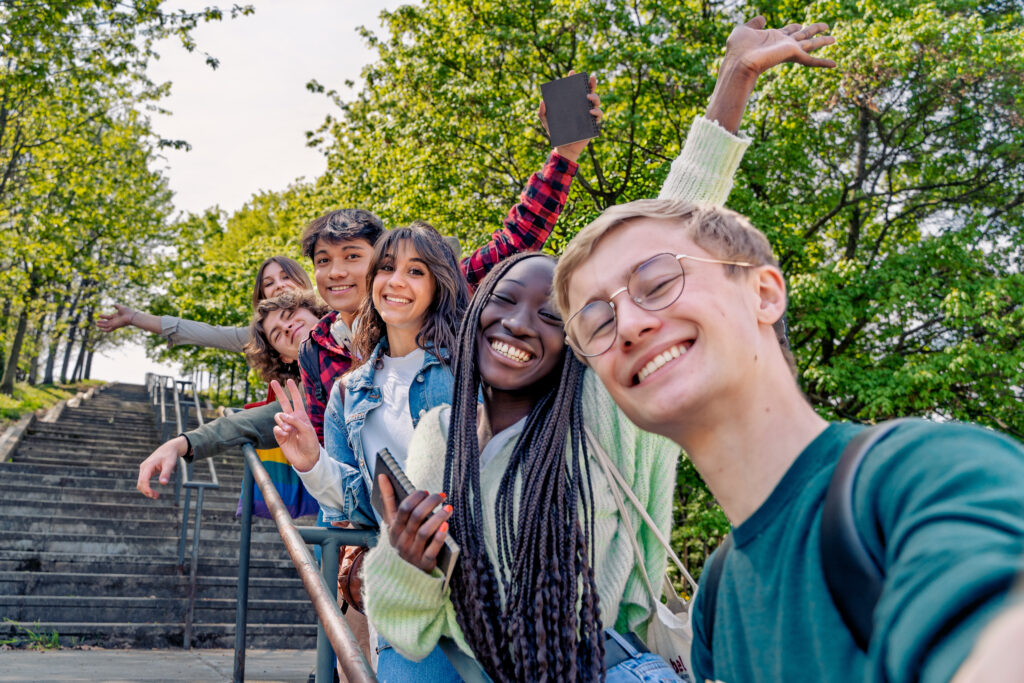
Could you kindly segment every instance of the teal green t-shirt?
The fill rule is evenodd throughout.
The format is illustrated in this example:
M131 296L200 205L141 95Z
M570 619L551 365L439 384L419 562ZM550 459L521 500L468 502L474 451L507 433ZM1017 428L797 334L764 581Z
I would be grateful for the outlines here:
M859 650L832 601L824 579L819 550L821 511L832 473L845 445L862 427L848 424L831 424L803 451L761 507L734 531L734 547L725 560L718 591L711 652L704 628L703 597L698 590L694 613L693 667L698 681L708 679L731 683L754 681L948 681L968 653L979 630L998 611L1024 561L1024 449L1021 444L991 430L967 425L913 421L897 428L870 451L859 469L854 491L854 514L860 534L872 555L884 566L885 584L874 614L874 631L867 653Z

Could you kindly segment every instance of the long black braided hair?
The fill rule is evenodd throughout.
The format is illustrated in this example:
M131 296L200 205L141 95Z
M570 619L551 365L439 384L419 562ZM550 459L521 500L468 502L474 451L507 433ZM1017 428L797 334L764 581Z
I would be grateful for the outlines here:
M482 666L495 681L599 681L604 677L604 645L591 548L593 533L593 495L582 416L582 391L585 366L566 348L556 372L560 381L533 406L504 473L495 502L499 570L497 576L488 555L483 530L484 516L480 483L480 451L477 433L477 396L482 382L477 365L479 318L496 285L514 265L527 258L552 258L536 252L514 256L498 264L476 291L460 326L454 359L455 381L445 468L445 488L455 509L448 529L462 550L453 579L452 598L460 628ZM499 582L505 598L503 609Z

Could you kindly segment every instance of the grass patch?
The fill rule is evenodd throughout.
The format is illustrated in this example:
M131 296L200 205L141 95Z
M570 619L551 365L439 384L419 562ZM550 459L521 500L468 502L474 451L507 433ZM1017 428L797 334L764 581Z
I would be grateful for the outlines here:
M5 617L4 622L15 627L19 633L10 638L0 639L0 645L5 645L13 647L23 647L33 650L50 650L59 649L59 633L55 630L47 632L42 629L39 620L35 622L32 629Z
M16 383L13 395L0 393L0 432L10 424L29 414L41 409L48 409L61 400L68 399L74 396L80 390L84 390L91 386L105 384L97 380L88 380L71 384L39 385L33 386L23 383Z

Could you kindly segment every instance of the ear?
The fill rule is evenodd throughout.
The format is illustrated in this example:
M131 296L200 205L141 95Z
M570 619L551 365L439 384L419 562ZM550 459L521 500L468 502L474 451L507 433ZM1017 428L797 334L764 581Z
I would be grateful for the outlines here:
M774 325L785 314L787 303L787 297L785 281L779 268L765 265L758 268L755 273L758 292L759 304L757 315L759 322L769 325Z

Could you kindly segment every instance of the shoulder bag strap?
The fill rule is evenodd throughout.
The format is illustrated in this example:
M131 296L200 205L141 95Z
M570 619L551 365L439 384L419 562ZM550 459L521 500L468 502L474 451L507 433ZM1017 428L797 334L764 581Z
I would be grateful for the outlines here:
M666 551L670 559L674 562L694 593L697 588L697 584L670 545L668 540L651 518L643 505L612 462L589 427L584 426L585 431L598 458L610 479L614 480L629 499L640 516Z
M702 620L708 649L711 650L713 639L715 613L717 605L717 593L725 562L733 544L733 538L731 532L723 540L714 556L713 561L706 565L701 579L701 593L704 597L703 619Z
M822 513L820 549L824 574L832 599L859 647L866 652L873 629L873 612L881 594L884 577L883 569L867 550L856 526L853 505L853 493L856 476L862 461L871 448L908 419L897 419L866 428L853 437L844 450L831 478Z

